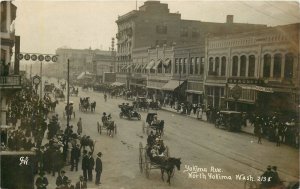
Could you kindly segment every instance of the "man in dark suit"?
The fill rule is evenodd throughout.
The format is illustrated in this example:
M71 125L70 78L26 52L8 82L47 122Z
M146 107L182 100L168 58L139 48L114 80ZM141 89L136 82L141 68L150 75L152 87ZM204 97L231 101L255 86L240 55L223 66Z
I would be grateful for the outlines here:
M83 176L80 176L79 180L80 179L76 184L75 189L87 189L87 184L84 180L84 177Z
M102 163L101 158L102 154L100 151L97 155L96 161L96 165L95 169L96 173L96 179L95 184L97 185L101 184L100 179L102 171Z
M57 177L56 181L56 184L58 189L66 187L68 184L68 180L69 180L67 176L65 176L65 171L63 170L59 173L62 173Z
M45 174L42 170L39 174L39 176L36 181L35 184L37 188L38 189L46 189L47 185L48 185L48 181L46 177L44 176Z
M93 157L92 156L92 152L89 152L88 159L88 180L91 181L93 180L93 174L92 174L94 167L95 162Z
M79 144L77 144L73 149L72 147L71 154L71 170L72 172L75 166L76 171L78 171L78 164L80 155L80 151Z
M84 181L87 181L87 172L89 163L89 159L87 153L87 152L85 149L83 152L82 164L82 168L83 172Z

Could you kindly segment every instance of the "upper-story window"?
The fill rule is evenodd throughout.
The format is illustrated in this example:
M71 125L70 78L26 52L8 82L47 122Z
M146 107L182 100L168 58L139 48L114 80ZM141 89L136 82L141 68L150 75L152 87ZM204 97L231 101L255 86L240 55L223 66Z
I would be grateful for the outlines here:
M275 54L274 57L274 62L273 73L273 77L276 78L280 78L281 76L281 69L282 59L282 55L280 54Z
M193 74L194 72L193 67L194 69L194 64L195 58L191 57L193 58L190 58L190 63L189 70L189 74Z
M8 30L7 25L7 3L6 1L2 1L1 4L1 32L7 32L7 28Z
M294 58L292 53L289 53L285 55L285 63L284 74L284 78L291 79L289 78L293 78L293 70Z
M165 25L157 25L156 28L156 33L161 34L167 34L167 26Z
M226 74L226 58L224 55L221 59L221 76L225 76Z
M175 61L174 69L174 73L177 73L178 71L178 63L179 59L176 58Z
M183 63L183 74L186 74L186 70L187 62L187 58L182 59L184 60Z
M183 73L182 72L183 59L181 57L179 60L179 74Z
M270 54L266 54L265 56L264 54L263 61L263 76L264 78L268 78L270 77L271 65L271 56Z
M199 63L200 65L199 72L200 70L200 75L203 75L204 71L205 58L203 57L201 57L201 63L199 58L196 59L197 66Z
M180 33L180 37L188 37L188 29L186 28L181 28Z
M241 77L245 77L246 75L246 56L244 55L243 54L240 58L240 75Z
M214 74L217 75L219 74L220 62L220 61L219 57L216 57L215 60L215 69Z
M254 55L250 55L249 58L248 72L248 76L250 77L254 77L255 71L255 56Z
M232 76L237 76L238 70L238 57L236 56L234 56L232 60Z

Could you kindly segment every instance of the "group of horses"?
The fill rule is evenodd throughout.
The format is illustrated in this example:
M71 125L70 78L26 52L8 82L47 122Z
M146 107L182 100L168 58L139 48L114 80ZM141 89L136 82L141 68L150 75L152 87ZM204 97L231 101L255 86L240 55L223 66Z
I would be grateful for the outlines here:
M87 112L89 109L91 112L95 112L96 105L96 101L90 103L89 98L90 97L85 97L87 98L80 98L79 109L80 111Z

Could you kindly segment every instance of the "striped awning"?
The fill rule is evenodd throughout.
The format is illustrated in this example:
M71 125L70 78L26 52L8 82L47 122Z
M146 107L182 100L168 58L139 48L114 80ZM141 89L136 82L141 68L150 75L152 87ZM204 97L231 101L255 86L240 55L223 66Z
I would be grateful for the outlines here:
M155 64L152 68L152 69L156 70L158 67L159 66L162 64L162 60L160 59L158 59Z
M147 65L145 69L150 70L152 67L153 69L154 64L155 66L155 61L153 60L151 60Z
M165 67L169 66L171 63L171 59L168 58L167 57L163 63Z

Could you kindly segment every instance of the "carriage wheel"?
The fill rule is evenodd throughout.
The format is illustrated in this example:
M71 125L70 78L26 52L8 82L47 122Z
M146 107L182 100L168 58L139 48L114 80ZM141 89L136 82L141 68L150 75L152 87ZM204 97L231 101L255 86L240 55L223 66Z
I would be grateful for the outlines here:
M143 122L142 125L142 132L145 133L145 122Z
M143 171L143 155L142 157L143 147L141 141L139 144L139 166L141 174Z
M141 120L141 116L142 115L138 114L138 120Z
M166 146L165 153L166 157L170 157L170 152L168 146Z
M256 182L254 181L250 181L246 180L244 184L244 189L258 189L259 188Z
M101 124L99 124L100 128L100 136L102 133L102 128Z
M115 123L114 127L114 131L116 135L117 133L117 125Z

